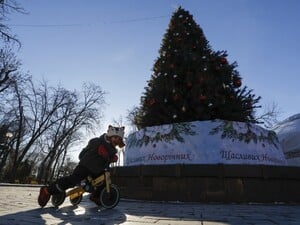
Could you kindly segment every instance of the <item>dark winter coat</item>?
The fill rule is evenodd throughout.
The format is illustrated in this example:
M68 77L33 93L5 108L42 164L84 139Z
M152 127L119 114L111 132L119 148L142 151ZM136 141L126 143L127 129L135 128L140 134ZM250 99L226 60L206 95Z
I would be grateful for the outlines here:
M117 152L116 148L110 143L105 140L105 133L98 138L94 138L90 140L88 144L82 151L79 156L80 160L79 164L85 167L90 170L92 174L98 175L102 173L105 168L105 164L109 163L110 158L114 156ZM104 158L99 154L98 150L101 145L106 149L108 154L109 158Z

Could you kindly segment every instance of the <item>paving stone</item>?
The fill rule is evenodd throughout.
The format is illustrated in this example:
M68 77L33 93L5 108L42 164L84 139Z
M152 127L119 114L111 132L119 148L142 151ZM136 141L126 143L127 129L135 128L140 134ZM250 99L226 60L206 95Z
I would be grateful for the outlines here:
M146 225L150 224L163 225L199 225L239 225L244 224L261 225L269 225L278 224L291 225L300 224L300 205L296 204L211 204L193 203L136 201L125 199L121 199L120 203L113 209L107 210L97 206L89 200L88 196L84 196L82 202L77 206L72 206L67 198L59 208L54 208L49 202L45 208L40 208L37 203L37 198L39 191L39 187L21 186L0 186L0 225L83 225L87 224L108 225L120 224L125 225Z

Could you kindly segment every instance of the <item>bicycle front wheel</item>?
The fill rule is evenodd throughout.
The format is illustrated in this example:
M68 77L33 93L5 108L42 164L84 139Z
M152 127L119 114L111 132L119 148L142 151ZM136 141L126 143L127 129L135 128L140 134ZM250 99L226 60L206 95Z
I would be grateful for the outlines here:
M117 186L113 184L111 184L110 187L110 193L108 193L106 187L105 187L101 190L100 197L100 202L103 207L107 209L111 209L115 207L116 207L119 202L120 198L120 194Z

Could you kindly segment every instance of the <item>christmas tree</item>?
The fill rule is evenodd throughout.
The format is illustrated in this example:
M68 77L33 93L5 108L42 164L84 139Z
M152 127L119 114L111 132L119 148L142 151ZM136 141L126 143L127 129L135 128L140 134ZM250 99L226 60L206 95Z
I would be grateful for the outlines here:
M252 94L252 90L247 90L247 87L242 87L242 80L236 68L237 66L236 62L230 64L226 58L228 56L226 51L213 51L210 46L200 26L195 23L192 14L180 7L173 14L170 21L169 26L164 36L161 47L159 51L159 56L156 60L153 67L153 72L141 100L141 105L135 113L134 121L135 125L139 128L150 126L182 122L210 120L218 119L245 122L256 122L254 115L254 110L260 98Z

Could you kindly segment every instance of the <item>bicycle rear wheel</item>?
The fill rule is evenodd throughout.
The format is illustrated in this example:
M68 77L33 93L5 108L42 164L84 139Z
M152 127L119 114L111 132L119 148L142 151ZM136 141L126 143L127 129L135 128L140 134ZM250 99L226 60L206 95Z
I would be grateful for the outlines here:
M65 192L60 192L60 193L53 195L52 194L51 201L53 206L57 207L63 203L65 199L66 195Z

